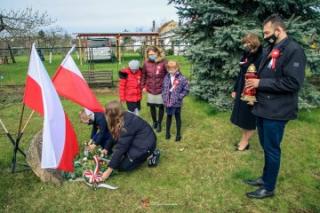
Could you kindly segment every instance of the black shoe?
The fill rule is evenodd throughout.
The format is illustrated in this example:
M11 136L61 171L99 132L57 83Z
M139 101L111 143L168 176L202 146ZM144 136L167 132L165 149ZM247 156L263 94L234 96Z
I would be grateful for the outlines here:
M239 149L239 147L238 145L236 149L234 150L236 151L244 151L249 150L250 146L250 144L247 144L246 147L242 148L244 149Z
M154 167L158 165L159 164L160 156L160 151L159 149L155 149L155 150L149 158L148 161L148 166L150 167Z
M161 122L160 124L158 121L156 130L159 134L160 133L162 128L161 127Z
M252 186L258 186L259 187L264 185L264 182L262 178L260 177L254 180L244 180L245 183Z
M247 193L246 194L248 198L263 199L265 198L274 196L274 191L269 191L262 187L263 188L260 188L255 191Z
M177 135L175 141L177 142L181 141L181 136L179 135Z
M158 123L157 122L153 122L153 128L156 129L157 129L157 125Z
M166 133L165 139L168 140L172 137L171 136L170 133Z

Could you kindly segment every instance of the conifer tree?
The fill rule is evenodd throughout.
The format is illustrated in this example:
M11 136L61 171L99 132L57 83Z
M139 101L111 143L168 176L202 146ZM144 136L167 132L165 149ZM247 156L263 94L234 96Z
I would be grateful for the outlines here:
M181 37L189 46L187 55L193 66L191 83L192 87L191 91L196 96L207 101L219 110L224 110L229 109L232 104L232 100L230 94L233 88L233 82L239 71L239 60L242 52L241 45L241 39L247 32L254 32L258 34L262 41L262 26L263 20L272 14L276 13L283 17L286 22L289 36L294 39L304 47L307 57L308 62L307 73L315 75L320 74L320 55L316 48L312 48L315 44L315 40L311 41L312 36L319 35L320 27L320 1L312 0L300 0L296 1L290 0L274 1L260 0L169 0L169 4L173 4L177 8L179 17L183 23L177 32ZM320 106L320 93L311 85L306 82L304 87L301 92L298 105L302 108L310 108Z

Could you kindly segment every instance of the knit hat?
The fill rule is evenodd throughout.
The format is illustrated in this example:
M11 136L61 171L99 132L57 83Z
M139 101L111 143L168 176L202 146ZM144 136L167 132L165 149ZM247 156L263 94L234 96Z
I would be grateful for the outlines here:
M131 60L129 63L129 68L132 70L138 70L140 66L140 62L137 60Z

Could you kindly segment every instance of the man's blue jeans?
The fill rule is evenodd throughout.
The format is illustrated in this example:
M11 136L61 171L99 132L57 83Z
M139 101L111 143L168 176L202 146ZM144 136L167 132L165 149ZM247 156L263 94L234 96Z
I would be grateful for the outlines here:
M264 151L265 163L262 178L264 182L264 187L269 191L274 191L280 166L281 158L281 149L280 145L283 137L285 126L287 121L272 120L259 117L257 119L257 124L258 132L260 143Z

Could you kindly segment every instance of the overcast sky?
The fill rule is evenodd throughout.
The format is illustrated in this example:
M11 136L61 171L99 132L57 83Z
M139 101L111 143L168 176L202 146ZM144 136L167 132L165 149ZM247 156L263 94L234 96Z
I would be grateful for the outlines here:
M178 20L176 13L176 9L171 5L167 5L168 0L78 0L74 1L68 0L0 0L0 8L7 10L13 9L15 10L30 7L36 10L45 11L53 18L57 20L56 25L63 27L68 33L85 32L120 32L126 29L132 32L138 28L142 28L146 31L150 30L152 26L152 20L155 20L157 25L160 23L171 20Z

